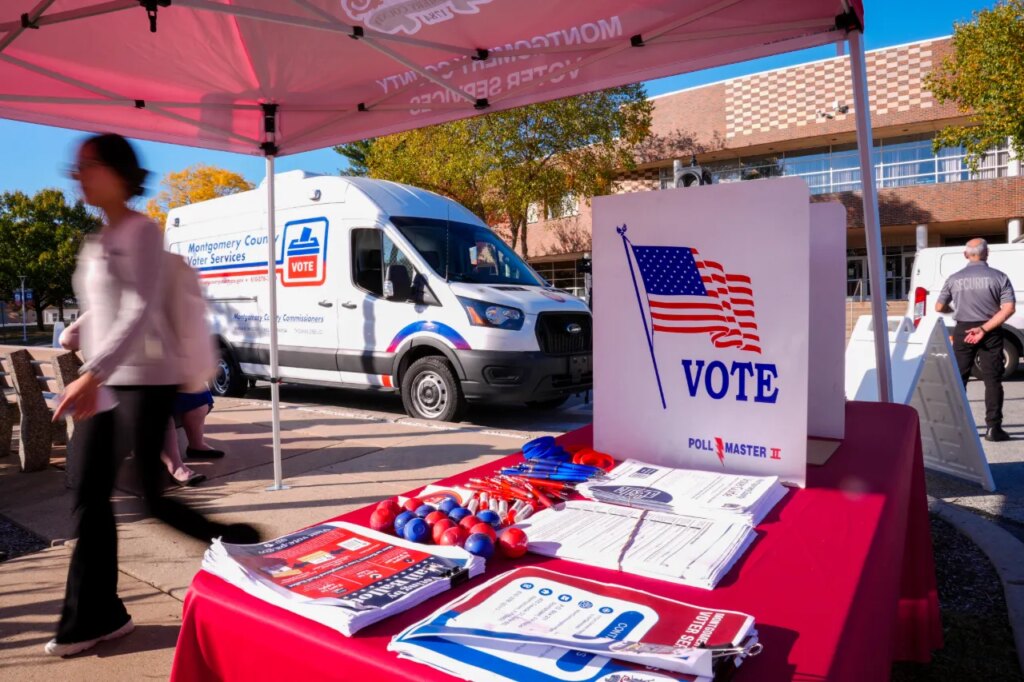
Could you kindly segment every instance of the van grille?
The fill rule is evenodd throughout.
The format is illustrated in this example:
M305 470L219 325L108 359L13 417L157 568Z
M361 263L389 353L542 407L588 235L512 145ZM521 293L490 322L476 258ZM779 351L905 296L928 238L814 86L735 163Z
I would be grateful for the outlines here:
M539 346L544 353L558 355L564 354L587 353L592 352L592 317L585 313L539 313L536 332ZM579 325L581 329L578 333L569 333L566 328L573 324Z

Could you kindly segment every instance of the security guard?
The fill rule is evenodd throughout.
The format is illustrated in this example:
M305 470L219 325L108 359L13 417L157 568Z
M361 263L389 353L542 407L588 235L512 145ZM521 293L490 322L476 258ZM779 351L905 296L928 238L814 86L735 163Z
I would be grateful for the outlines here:
M939 295L935 308L937 312L952 312L956 323L953 337L955 355L965 388L977 356L985 388L987 441L1009 441L1010 436L1002 427L1003 388L1002 379L1004 369L1002 324L1015 313L1015 297L1013 287L1007 275L987 265L988 245L984 239L977 238L969 241L964 252L969 265L948 277Z

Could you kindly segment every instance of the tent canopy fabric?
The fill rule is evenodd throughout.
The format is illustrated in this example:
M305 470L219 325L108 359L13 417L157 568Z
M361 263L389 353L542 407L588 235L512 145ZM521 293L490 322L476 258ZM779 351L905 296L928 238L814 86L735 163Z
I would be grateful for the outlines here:
M633 82L638 82L843 40L848 28L859 28L864 17L861 0L575 0L144 0L5 0L0 7L0 117L84 130L107 130L137 138L250 154L263 154L265 104L276 104L276 154L285 155Z
M870 153L871 136L863 59L863 0L389 0L4 0L0 5L0 118L92 131L104 130L135 138L266 156L268 263L275 260L274 157L612 87L845 40L849 40L862 176L880 400L891 396L880 229ZM268 325L274 457L274 489L282 488L277 327ZM268 278L269 319L276 320L276 279Z

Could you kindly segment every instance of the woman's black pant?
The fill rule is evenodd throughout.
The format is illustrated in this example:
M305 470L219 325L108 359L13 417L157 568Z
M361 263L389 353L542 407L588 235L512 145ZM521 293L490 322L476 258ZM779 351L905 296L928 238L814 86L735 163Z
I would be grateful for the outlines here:
M201 514L179 501L163 496L165 466L160 457L177 387L173 386L114 387L118 402L117 408L75 424L75 455L69 462L75 487L75 512L78 538L71 559L63 608L56 638L61 644L93 639L117 629L126 623L129 616L117 593L117 534L111 495L119 467L127 454L133 452L144 498L152 515L188 535L207 541L221 533L223 526L209 521Z

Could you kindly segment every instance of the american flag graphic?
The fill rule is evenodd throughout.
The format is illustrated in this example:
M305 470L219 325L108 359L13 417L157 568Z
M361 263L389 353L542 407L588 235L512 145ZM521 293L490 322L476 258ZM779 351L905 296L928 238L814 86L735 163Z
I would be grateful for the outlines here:
M696 249L685 247L635 246L627 241L633 253L645 290L652 330L656 332L709 334L711 341L716 348L734 348L761 354L751 281L748 276L726 272L721 264L703 258Z

